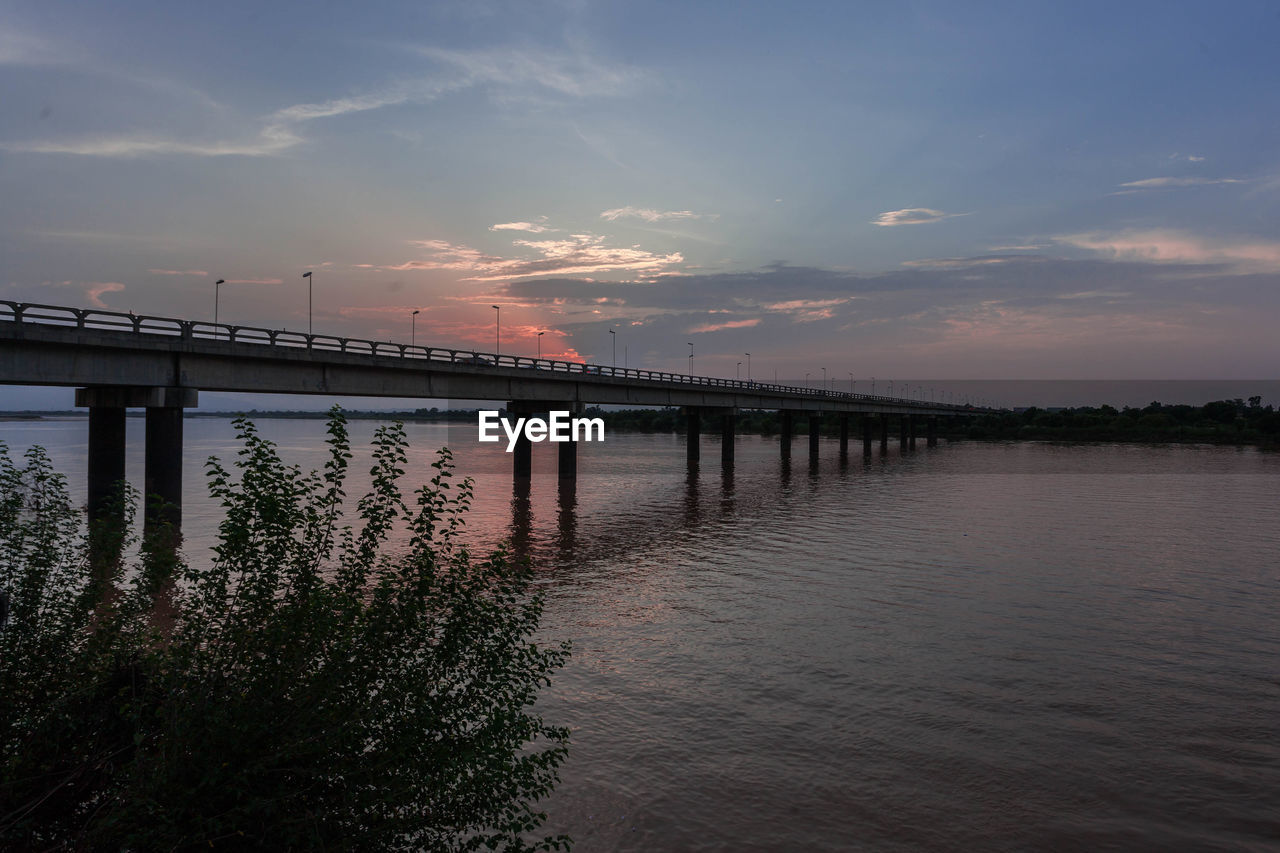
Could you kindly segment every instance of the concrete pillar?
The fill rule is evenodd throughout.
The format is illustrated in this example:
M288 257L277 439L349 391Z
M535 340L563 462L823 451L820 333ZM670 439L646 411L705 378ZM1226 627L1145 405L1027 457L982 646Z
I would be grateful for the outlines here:
M165 387L106 386L76 390L76 405L90 408L90 448L89 471L91 506L100 507L103 489L110 490L109 482L123 480L124 462L124 409L129 408L146 408L145 459L143 494L144 534L154 532L161 523L170 525L175 538L171 546L176 547L181 521L183 429L183 409L197 407L199 394L193 389Z
M780 447L781 457L785 459L789 459L791 454L791 444L793 428L792 417L792 412L789 410L782 410L779 412L780 428Z
M889 428L889 418L887 414L882 414L879 416L880 426L880 448L881 452L887 452Z
M146 408L144 491L146 503L144 514L144 532L154 532L162 524L170 525L174 534L179 533L181 522L183 426L183 409L175 406L155 406Z
M917 418L914 416L910 416L908 425L909 429L909 447L912 451L916 449L917 425Z
M911 419L911 415L899 415L899 439L900 449L905 449L908 444L908 424Z
M849 424L850 416L847 414L841 414L839 420L839 455L840 459L847 459L848 455L849 433Z
M871 416L864 413L861 417L864 455L870 456L872 452L872 434L873 420Z
M808 416L809 426L809 457L816 458L819 454L819 440L821 417L821 413L812 413Z
M558 470L559 476L562 480L569 479L575 479L577 475L577 448L578 442L574 441L559 443Z
M686 407L686 422L687 460L694 463L700 459L701 413L697 407Z
M90 523L118 521L118 513L109 513L112 500L119 495L126 478L126 409L122 406L91 406L89 411L88 462L88 515Z
M930 447L937 447L937 416L929 416L927 420L927 445Z
M516 441L513 451L513 471L515 479L531 479L532 447L532 443L522 430Z
M736 415L732 413L727 413L722 416L721 433L721 448L722 464L730 466L734 463Z

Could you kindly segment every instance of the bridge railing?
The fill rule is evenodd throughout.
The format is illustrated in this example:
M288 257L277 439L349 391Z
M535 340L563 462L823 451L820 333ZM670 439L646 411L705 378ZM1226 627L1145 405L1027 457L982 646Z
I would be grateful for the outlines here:
M94 308L88 309L0 300L0 322L54 326L201 341L218 341L236 345L251 345L446 363L467 367L527 369L614 379L670 383L848 401L891 404L960 411L978 411L970 405L855 393L737 379L726 379L615 366L396 343L275 329L177 319Z

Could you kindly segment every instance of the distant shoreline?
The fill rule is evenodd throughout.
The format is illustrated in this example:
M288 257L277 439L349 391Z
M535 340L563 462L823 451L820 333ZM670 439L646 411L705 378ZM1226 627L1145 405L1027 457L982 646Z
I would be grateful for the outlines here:
M1280 449L1280 414L1272 405L1262 406L1259 398L1214 401L1200 406L1151 404L1143 408L1116 409L1112 406L1025 410L974 416L961 424L943 418L941 436L950 440L1025 440L1076 443L1111 443L1255 445L1267 449ZM625 432L683 434L686 420L675 407L607 411L590 406L585 413L604 420L607 429ZM344 410L347 420L403 421L421 423L451 423L474 422L478 409L420 409L412 410ZM187 411L187 418L325 420L328 411L252 410L245 412L217 411ZM777 435L781 426L776 411L741 411L734 428L740 434ZM86 410L0 412L0 421L32 421L50 419L88 419ZM823 419L820 432L829 436L839 434L838 419L828 416ZM130 417L143 417L143 410L129 412Z

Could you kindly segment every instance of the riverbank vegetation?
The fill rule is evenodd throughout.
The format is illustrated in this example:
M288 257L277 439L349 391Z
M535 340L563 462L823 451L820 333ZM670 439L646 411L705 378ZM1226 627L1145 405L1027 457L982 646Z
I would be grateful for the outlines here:
M1215 401L1200 406L1151 404L1145 407L1117 409L1111 406L1052 409L1032 409L979 416L958 432L959 436L976 439L1133 442L1173 442L1251 444L1272 447L1280 445L1280 414L1272 405L1262 406L1260 396L1252 398Z
M91 545L64 481L38 447L19 464L0 451L0 587L8 604L0 636L0 847L7 849L175 849L544 850L565 848L565 837L535 839L544 818L534 805L550 791L567 750L568 730L547 724L531 710L538 691L567 657L568 647L533 643L543 602L530 594L531 571L502 551L474 558L459 539L471 498L470 481L453 482L449 452L441 450L432 480L407 499L400 489L407 444L399 424L380 427L373 442L372 490L356 503L357 525L342 525L345 477L351 458L344 417L334 411L329 420L329 457L322 473L287 466L247 419L235 421L243 448L232 466L209 460L209 484L224 510L213 556L202 569L175 556L171 530L147 537L136 565L123 565L128 500ZM387 547L397 529L408 543Z

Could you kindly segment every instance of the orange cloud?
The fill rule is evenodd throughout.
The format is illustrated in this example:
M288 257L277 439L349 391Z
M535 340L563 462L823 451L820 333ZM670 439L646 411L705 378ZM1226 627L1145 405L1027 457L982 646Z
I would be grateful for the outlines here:
M722 323L711 323L699 325L689 329L687 333L694 334L712 332L729 329L755 327L761 322L760 318L750 318L750 319L726 321Z

